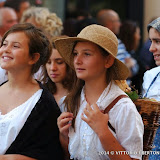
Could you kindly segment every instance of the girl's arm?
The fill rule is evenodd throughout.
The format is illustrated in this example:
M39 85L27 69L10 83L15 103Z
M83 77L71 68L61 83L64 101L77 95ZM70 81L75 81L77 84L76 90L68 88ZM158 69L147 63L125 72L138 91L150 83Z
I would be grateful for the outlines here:
M107 130L104 132L98 132L98 134L97 134L105 151L109 151L109 153L111 153L111 151L125 151L125 149L121 146L117 140L113 135L109 129L108 130L108 125L105 129ZM118 160L116 159L123 160L132 160L130 159L135 160L137 159L132 159L131 157L126 154L123 154L123 153L119 155L114 154L112 155L113 154L109 154L110 159L113 160Z
M69 127L70 127L72 123L68 123L73 120L73 114L68 112L63 112L58 118L57 122L60 133L60 136L59 134L61 144L64 151L65 157L67 159L69 159L68 145L69 141L68 132L69 134Z
M93 105L93 109L87 104L86 108L85 108L83 113L87 116L85 118L83 114L82 114L81 118L93 129L98 136L105 151L109 151L109 153L114 153L110 151L125 151L125 149L124 149L113 135L109 129L107 124L109 119L108 114L104 114L101 112L96 104ZM113 160L131 160L130 156L126 154L117 155L115 154L109 154L110 159Z

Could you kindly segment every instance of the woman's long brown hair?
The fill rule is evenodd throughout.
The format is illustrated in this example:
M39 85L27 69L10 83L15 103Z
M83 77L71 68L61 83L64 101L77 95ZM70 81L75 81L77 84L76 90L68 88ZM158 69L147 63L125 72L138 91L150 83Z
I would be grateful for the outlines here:
M65 78L62 82L63 88L67 89L70 92L74 87L74 82L76 79L76 74L74 70L66 63L65 62L66 68L66 73L67 73ZM55 83L52 81L48 75L47 70L45 65L44 67L44 76L42 80L43 83L46 88L53 94L55 94L57 92L57 88ZM66 36L65 36L61 35L63 36L53 37L52 42L53 49L57 49L56 48L54 44L54 40L58 38L58 37L61 38L68 37Z

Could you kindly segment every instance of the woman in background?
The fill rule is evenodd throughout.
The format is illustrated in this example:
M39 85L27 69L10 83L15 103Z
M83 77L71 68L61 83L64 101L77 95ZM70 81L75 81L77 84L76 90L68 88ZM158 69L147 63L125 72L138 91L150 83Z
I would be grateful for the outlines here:
M45 66L46 70L46 75L43 80L43 82L44 84L53 95L59 106L60 107L65 97L71 90L73 88L73 84L76 76L75 75L75 71L67 64L66 64L64 60L59 53L55 47L54 43L55 39L67 37L68 36L58 36L60 37L53 38L52 43L53 46L52 53L48 61ZM62 98L63 96L64 98Z
M133 77L138 73L139 67L139 66L137 62L137 58L135 54L135 52L137 49L139 44L140 36L140 29L137 23L133 21L128 20L123 22L120 28L119 39L120 42L119 42L117 58L123 62L123 64L124 62L129 69L130 71L129 79L128 77L127 81L129 85L130 85L132 81L132 77Z
M62 20L54 13L51 13L48 8L42 7L31 7L27 9L23 14L20 22L23 23L27 22L30 23L43 30L50 40L52 37L59 36L60 36L62 32L63 26ZM34 78L40 81L42 81L44 77L42 76L44 75L42 67L41 66L38 72L34 74Z
M37 27L41 28L47 35L49 38L57 36L60 36L62 32L63 26L62 20L55 14L57 13L51 13L48 8L42 7L31 7L27 9L23 14L20 22L22 23L26 22L31 23Z

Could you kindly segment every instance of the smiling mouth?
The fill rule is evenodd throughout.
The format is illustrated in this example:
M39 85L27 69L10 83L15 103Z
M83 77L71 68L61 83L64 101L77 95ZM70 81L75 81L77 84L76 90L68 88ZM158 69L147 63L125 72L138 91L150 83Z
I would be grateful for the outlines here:
M7 57L3 57L3 59L12 59L8 57Z
M10 60L14 58L12 58L7 56L3 56L2 59L6 60Z
M12 60L13 58L7 56L3 56L2 59L4 61Z
M156 59L160 57L160 55L154 55L154 59Z

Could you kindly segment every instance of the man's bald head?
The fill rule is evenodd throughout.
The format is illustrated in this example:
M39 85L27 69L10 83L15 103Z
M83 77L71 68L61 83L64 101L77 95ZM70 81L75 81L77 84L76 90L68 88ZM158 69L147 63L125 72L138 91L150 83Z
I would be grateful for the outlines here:
M111 9L104 9L100 10L97 14L97 20L99 24L104 26L108 28L117 35L118 34L119 34L120 23L120 19L118 13Z
M14 9L7 7L3 7L1 8L0 9L0 34L2 37L4 33L11 27L15 24L17 23L17 16L15 11L14 10Z

